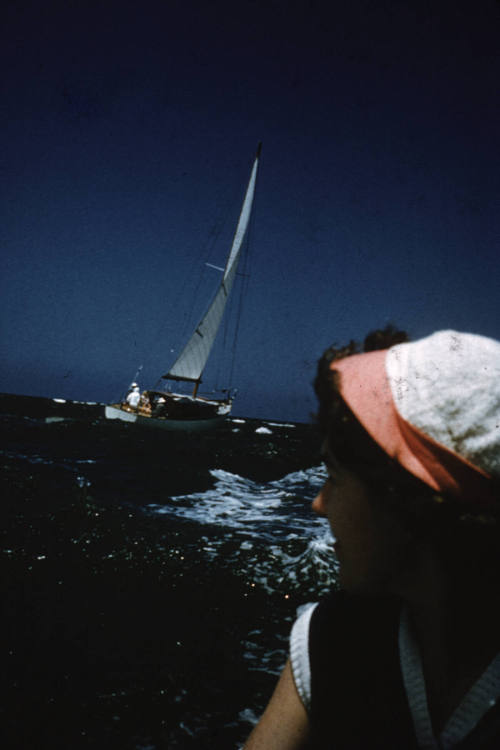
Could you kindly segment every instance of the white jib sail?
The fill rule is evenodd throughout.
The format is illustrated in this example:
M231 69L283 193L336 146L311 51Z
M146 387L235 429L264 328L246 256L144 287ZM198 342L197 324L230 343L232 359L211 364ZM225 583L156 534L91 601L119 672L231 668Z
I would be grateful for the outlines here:
M236 273L242 244L249 224L255 188L260 151L259 147L253 166L238 223L220 286L212 302L183 350L165 377L175 379L196 381L200 379L216 337L222 318L228 297L231 291Z

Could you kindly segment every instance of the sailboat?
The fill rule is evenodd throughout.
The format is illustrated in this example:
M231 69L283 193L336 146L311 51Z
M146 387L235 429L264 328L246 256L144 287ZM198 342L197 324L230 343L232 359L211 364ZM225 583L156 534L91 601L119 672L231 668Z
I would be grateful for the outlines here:
M261 150L261 144L259 144L244 198L238 222L221 280L209 306L179 355L166 374L162 375L153 389L138 393L138 385L133 383L129 392L134 390L137 395L123 402L105 405L105 418L110 419L119 419L126 422L153 424L170 429L196 430L212 426L229 415L232 407L232 397L229 392L222 398L210 398L198 394L203 374L223 318L225 308L234 283L243 244L247 231L251 214ZM191 394L176 393L171 391L165 381L187 382L194 384Z

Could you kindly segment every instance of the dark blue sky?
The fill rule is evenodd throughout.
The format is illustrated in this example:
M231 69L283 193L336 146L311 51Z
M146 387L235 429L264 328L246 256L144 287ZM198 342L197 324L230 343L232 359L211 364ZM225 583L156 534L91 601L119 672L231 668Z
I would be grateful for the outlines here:
M234 414L306 421L314 407L311 385L316 359L328 344L363 337L368 330L393 321L417 338L445 326L500 337L499 169L499 5L495 2L331 2L225 1L20 3L4 8L1 45L2 91L2 369L0 391L98 401L115 400L142 364L141 385L147 387L167 370L190 328L182 302L198 300L197 318L219 276L204 261L223 264L258 141L264 142L251 236L251 263L232 385L239 388ZM216 350L206 377L206 386L222 365ZM210 242L220 231L223 242L212 247Z

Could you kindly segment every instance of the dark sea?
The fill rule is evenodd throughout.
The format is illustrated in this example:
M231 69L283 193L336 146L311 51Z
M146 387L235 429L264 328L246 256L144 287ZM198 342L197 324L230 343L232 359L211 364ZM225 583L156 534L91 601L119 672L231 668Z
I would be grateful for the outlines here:
M319 462L319 439L314 426L231 418L210 432L187 434L105 420L102 405L6 395L0 396L2 430L2 523L1 527L2 621L2 748L161 750L173 748L235 750L241 746L269 698L287 656L289 630L299 610L335 584L335 567L327 523L313 515L309 505L325 476Z

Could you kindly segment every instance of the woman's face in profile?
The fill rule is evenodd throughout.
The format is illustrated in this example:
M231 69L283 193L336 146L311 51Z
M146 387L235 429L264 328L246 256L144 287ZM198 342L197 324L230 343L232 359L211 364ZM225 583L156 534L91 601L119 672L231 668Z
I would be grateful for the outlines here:
M368 487L358 475L338 463L325 443L323 455L329 477L312 503L313 510L328 519L334 538L334 548L339 564L339 583L343 589L370 593L387 592L400 593L403 575L409 568L414 557L410 536L390 510L383 507L382 502L373 500Z

